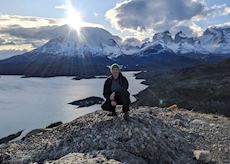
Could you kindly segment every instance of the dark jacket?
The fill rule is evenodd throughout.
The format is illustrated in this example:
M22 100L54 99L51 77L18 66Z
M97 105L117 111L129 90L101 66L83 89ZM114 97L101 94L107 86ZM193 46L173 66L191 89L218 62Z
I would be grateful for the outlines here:
M103 95L106 99L107 100L111 99L110 98L111 93L112 95L112 90L111 88L113 76L111 74L106 80L104 84ZM122 73L120 73L118 78L119 80L119 82L122 88L121 92L122 92L129 95L128 89L129 85L128 80L127 81L126 77L123 76ZM117 94L119 93L114 93Z

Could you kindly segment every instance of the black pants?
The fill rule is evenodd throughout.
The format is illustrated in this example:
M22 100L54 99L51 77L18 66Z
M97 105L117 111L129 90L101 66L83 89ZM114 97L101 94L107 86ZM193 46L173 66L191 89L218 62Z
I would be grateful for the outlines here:
M123 112L128 112L129 110L130 100L129 95L130 95L128 91L120 91L122 92L117 92L115 95L115 101L116 101L118 105L123 105L123 109L122 107ZM102 109L106 111L108 111L115 112L115 108L117 107L111 105L111 100L106 100L101 106Z

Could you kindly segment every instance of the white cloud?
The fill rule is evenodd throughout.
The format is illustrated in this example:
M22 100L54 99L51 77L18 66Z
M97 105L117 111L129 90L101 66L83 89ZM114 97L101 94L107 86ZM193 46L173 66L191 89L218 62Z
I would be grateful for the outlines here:
M69 31L69 27L66 25L64 25L64 19L59 18L47 18L27 16L11 15L2 15L4 14L0 15L0 55L4 55L2 54L4 53L8 54L5 56L9 56L11 51L13 55L14 54L22 52L29 51L40 46L44 44L49 40L59 36L67 34ZM95 27L104 28L102 25L91 23L84 22L83 21L82 26Z
M0 51L10 53L8 52L12 51L13 55L15 51L20 51L26 49L26 50L30 50L45 43L48 40L52 38L56 35L57 27L58 27L63 23L62 19L52 18L46 18L27 16L11 15L1 14L0 17Z
M96 17L100 15L96 12L95 12L92 14Z
M122 41L125 45L126 44L134 46L139 46L143 43L141 41L136 38L135 38L131 36L127 36L129 37L125 37Z
M57 9L66 9L68 7L64 4L57 6L54 7Z
M38 27L52 25L58 25L62 24L63 19L51 18L46 18L38 17L28 16L10 15L2 15L4 14L0 15L0 28L2 28L14 25L14 26L18 26L27 28L32 27Z
M195 35L198 36L202 35L203 31L203 29L195 23L191 21L181 21L179 22L173 26L172 26L171 30L170 28L171 33L175 34L176 33L179 31L183 31L185 33L189 36Z
M224 22L226 23L214 25L208 27L218 27L216 28L223 27L230 27L230 22Z
M224 13L225 13L227 14L225 15L230 14L230 7L227 7L224 9Z
M188 33L198 35L202 32L202 28L195 23L200 20L205 19L208 17L214 17L229 14L229 8L225 5L217 5L210 7L202 0L125 0L106 12L105 16L110 22L113 27L120 31L128 31L134 33L134 35L148 35L155 32L161 32L167 30L173 31L178 30L183 30Z

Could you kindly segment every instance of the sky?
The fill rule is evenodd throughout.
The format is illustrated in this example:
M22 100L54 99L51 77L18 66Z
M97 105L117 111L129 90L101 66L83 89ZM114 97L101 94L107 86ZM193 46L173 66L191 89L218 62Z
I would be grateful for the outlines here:
M206 28L214 26L230 26L230 0L41 0L37 1L25 0L0 0L0 59L2 58L29 51L42 45L59 34L60 32L60 26L64 24L74 22L73 26L78 26L80 24L86 26L95 26L103 28L115 35L117 35L124 39L133 37L141 40L152 37L154 33L161 32L168 30L173 34L181 30L188 35L193 35L200 36ZM69 10L74 9L74 13L72 12L68 15Z

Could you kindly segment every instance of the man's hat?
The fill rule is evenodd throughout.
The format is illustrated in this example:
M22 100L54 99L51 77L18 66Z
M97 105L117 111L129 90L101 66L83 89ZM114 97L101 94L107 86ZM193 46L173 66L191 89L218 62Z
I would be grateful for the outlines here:
M107 66L109 67L111 71L115 68L120 69L118 70L122 69L122 65L120 65L116 63L112 64L111 66Z

